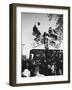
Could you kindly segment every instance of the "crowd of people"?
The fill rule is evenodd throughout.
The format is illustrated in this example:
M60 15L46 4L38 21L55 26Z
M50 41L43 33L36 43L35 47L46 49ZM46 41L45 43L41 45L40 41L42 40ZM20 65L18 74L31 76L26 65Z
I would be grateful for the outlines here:
M38 49L40 50L32 50L30 51L30 55L29 59L25 58L27 57L23 55L22 58L22 72L21 70L22 74L21 72L22 76L23 77L34 77L39 76L37 77L42 76L46 76L59 75L63 75L63 51L61 50L42 50Z

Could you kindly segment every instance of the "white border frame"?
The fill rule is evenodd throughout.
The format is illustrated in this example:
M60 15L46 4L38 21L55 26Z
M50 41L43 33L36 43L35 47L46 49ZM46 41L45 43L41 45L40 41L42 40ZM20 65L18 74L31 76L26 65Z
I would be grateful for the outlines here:
M17 19L16 23L17 21L16 28L16 33L17 31L16 36L17 36L16 39L17 43L16 41L16 83L34 83L43 82L47 82L62 81L67 81L68 79L68 10L58 9L52 9L44 8L46 9L42 8L35 8L31 7L33 8L23 7L17 7L16 10L16 21ZM39 77L31 77L25 78L21 77L21 12L25 12L32 13L30 12L37 13L46 13L50 14L48 13L59 14L63 14L63 19L64 17L63 22L63 30L64 28L63 32L64 40L63 38L64 45L64 49L63 47L64 52L63 65L63 70L64 74L59 76L53 76Z

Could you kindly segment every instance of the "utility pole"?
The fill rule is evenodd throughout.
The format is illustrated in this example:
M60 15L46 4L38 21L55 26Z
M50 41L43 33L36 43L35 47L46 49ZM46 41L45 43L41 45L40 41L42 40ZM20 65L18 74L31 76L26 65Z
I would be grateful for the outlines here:
M21 44L21 53L23 56L23 51L25 44Z

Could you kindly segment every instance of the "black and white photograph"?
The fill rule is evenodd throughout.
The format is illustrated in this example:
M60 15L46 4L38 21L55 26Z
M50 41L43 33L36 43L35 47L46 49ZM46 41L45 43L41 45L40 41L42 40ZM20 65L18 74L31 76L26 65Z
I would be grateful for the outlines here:
M10 25L11 33L10 31L11 39L12 39L10 44L11 48L10 65L11 70L10 75L10 84L13 85L35 85L52 84L65 83L69 83L70 81L70 7L60 6L53 6L43 5L17 4L12 4L10 9L11 11L10 15L13 15L13 17L9 19L11 19Z
M24 77L41 77L50 76L63 75L63 14L46 14L40 13L42 14L38 13L26 13L22 12L21 15L21 19L22 41L21 46L22 48L21 52L22 50L21 58L22 56L21 60L22 58L21 67L22 65L21 70L21 76Z

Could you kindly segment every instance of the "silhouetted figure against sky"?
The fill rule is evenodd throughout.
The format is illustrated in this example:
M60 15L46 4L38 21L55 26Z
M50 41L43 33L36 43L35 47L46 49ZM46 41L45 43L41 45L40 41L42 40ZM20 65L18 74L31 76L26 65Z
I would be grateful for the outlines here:
M48 49L48 33L44 32L43 37L44 41L44 45L45 49Z
M49 36L56 40L57 40L58 37L54 29L51 28L53 27L49 27L48 34L49 32Z
M33 26L33 31L32 35L33 35L37 38L33 39L37 42L39 41L40 37L41 34L39 30L40 22L39 22Z

